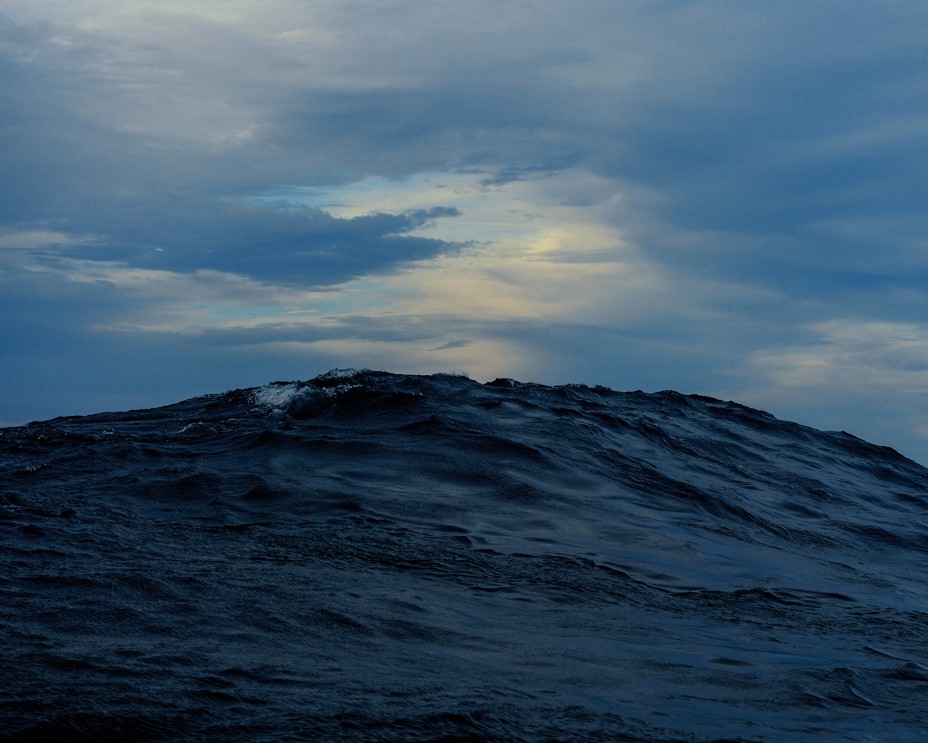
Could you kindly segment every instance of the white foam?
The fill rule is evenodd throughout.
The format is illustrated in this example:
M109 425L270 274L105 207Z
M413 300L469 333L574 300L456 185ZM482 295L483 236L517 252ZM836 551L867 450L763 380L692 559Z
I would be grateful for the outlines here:
M354 377L363 372L370 370L351 368L336 368L318 376L317 379L342 379Z
M295 383L278 384L265 385L253 391L252 400L254 404L274 410L281 410L289 408L294 402L305 396L304 388Z

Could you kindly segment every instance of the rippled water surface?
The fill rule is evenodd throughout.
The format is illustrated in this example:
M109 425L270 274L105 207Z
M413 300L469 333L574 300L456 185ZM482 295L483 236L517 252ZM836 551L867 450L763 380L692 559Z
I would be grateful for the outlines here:
M895 453L842 433L823 433L732 403L672 393L623 393L581 386L547 387L502 380L484 385L456 376L411 377L377 372L334 372L312 380L202 397L156 410L61 419L0 431L0 733L3 740L696 740L927 740L928 727L928 471Z

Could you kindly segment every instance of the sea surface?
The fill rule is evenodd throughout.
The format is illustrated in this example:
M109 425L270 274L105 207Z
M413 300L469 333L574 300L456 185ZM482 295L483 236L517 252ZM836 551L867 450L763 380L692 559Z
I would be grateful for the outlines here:
M928 471L893 451L842 433L820 432L737 404L671 392L649 394L575 385L553 387L502 380L484 384L453 375L416 376L338 369L314 379L205 396L157 409L66 418L0 430L0 741L497 741L928 740Z

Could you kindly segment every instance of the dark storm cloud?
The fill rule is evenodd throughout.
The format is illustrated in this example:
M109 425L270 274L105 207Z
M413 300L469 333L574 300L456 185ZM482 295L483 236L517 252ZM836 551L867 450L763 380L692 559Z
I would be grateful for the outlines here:
M80 257L116 261L132 266L186 273L203 269L231 272L259 281L314 287L335 284L370 273L390 271L398 265L454 251L461 246L445 241L407 234L439 219L457 216L459 212L452 207L412 210L397 214L378 213L350 218L337 218L318 208L277 203L199 204L196 210L187 202L177 204L174 209L149 212L140 208L132 221L122 225L112 219L107 226L112 230L104 244L81 249Z

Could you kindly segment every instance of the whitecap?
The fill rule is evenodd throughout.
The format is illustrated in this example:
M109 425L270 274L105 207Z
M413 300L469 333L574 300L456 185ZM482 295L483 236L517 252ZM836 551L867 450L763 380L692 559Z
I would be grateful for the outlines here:
M252 392L252 401L255 405L273 410L285 410L289 408L297 401L305 396L305 389L296 383L274 383L258 388Z

